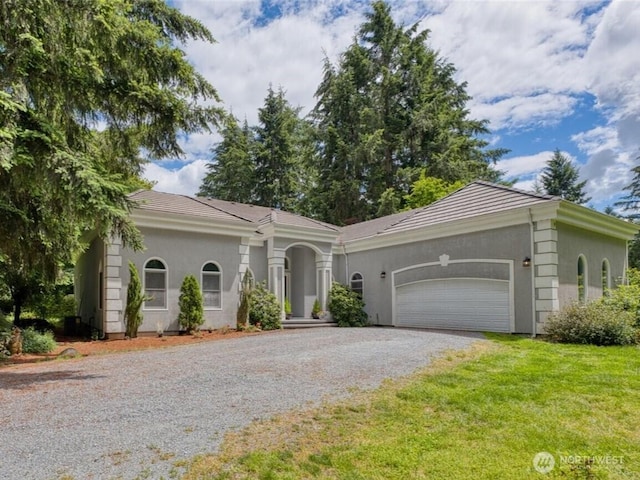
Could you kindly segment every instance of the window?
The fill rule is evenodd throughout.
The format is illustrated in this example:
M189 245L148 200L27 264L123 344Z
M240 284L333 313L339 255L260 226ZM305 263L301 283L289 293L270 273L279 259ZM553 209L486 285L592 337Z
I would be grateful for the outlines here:
M351 277L351 281L350 285L352 290L357 293L360 297L363 297L363 278L362 274L358 273L354 273Z
M209 262L202 267L202 282L201 280L203 299L203 307L209 309L221 309L221 271L217 264Z
M167 309L167 270L165 264L160 259L152 259L147 261L144 267L144 275L145 295L148 299L144 305L145 309Z
M602 290L603 296L609 296L609 291L611 287L610 276L610 267L608 259L604 259L602 263Z
M578 259L577 272L578 298L579 302L586 303L587 293L587 267L586 258L581 254Z

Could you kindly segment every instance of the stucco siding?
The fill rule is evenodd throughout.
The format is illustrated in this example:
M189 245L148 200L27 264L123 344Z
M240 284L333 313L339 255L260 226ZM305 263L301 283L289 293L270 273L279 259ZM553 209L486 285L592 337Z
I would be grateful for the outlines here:
M286 251L290 261L290 298L292 309L292 316L297 317L310 317L313 304L316 298L316 255L314 251L309 248L301 247L293 247Z
M160 322L166 332L178 331L179 300L180 288L186 275L193 274L201 285L201 269L206 262L215 262L222 272L221 292L222 298L222 309L205 309L205 322L201 328L221 328L225 326L235 327L239 292L239 268L240 256L239 252L240 238L206 234L171 231L158 229L141 228L146 248L144 252L123 251L123 277L123 282L121 298L126 298L126 291L129 281L127 264L130 259L137 267L144 286L144 265L151 258L161 259L166 265L168 286L166 308L155 310L143 307L143 322L139 330L141 332L156 332Z
M448 255L451 260L477 259L496 260L512 260L514 267L514 296L515 332L530 333L532 329L532 274L531 267L522 267L522 260L527 256L531 256L531 238L529 225L525 224L511 227L472 233L348 254L346 261L350 276L357 271L364 276L364 295L365 307L371 323L385 325L392 325L392 272L403 268L427 263L438 262L441 255ZM464 263L426 269L422 272L404 274L408 276L420 274L421 278L457 278L470 277L503 279L508 275L506 267L489 263ZM381 278L381 272L385 272L385 278Z
M559 285L558 294L560 307L578 300L577 272L579 255L583 255L586 260L587 268L587 280L586 301L593 300L601 297L603 293L602 286L602 268L603 260L608 259L610 283L613 288L621 279L624 273L626 262L626 241L595 233L564 224L556 224L558 235L558 275Z
M268 280L268 271L267 250L266 246L256 247L258 246L251 246L250 249L250 267L254 275L256 282L260 282Z

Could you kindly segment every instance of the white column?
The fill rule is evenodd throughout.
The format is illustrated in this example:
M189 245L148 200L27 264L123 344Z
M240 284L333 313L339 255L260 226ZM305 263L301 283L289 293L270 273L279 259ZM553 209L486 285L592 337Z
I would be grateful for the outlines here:
M274 248L273 239L268 239L268 288L276 297L280 305L281 311L281 318L283 321L286 317L284 309L284 304L285 300L284 295L285 254L285 249Z
M105 288L104 297L104 334L115 334L124 332L123 313L123 301L121 297L122 287L122 279L121 275L122 267L121 242L120 238L111 238L109 243L105 244L105 254L104 277Z
M536 333L544 333L544 324L549 315L553 312L559 310L559 301L558 292L559 288L558 269L557 236L557 231L552 220L536 222L534 233L534 257L533 261L534 275L536 326Z
M332 254L316 254L316 295L321 305L322 310L326 310L329 292L331 287L332 265Z

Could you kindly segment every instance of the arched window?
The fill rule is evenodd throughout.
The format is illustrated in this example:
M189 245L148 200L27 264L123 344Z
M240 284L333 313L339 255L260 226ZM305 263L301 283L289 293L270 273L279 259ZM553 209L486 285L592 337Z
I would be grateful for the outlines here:
M602 263L602 288L603 296L609 296L609 291L611 287L610 274L610 265L608 259L605 258Z
M167 309L167 271L164 261L157 259L149 259L144 266L144 288L146 299L144 305L145 309Z
M222 297L221 292L221 271L218 265L213 262L208 262L202 267L201 280L203 299L203 305L205 309L220 309Z
M577 275L578 297L579 302L586 303L587 295L588 276L587 275L587 264L586 259L584 255L580 255L578 259L577 270Z
M351 279L350 286L352 290L360 295L360 297L363 297L363 275L357 272L351 276Z

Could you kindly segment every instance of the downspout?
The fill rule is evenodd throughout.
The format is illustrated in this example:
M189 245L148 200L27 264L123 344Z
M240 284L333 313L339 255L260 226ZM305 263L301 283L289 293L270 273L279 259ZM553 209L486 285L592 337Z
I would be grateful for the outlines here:
M530 249L532 261L531 264L531 284L532 314L532 338L535 338L537 334L536 323L536 299L535 276L535 270L536 266L535 261L535 252L534 229L534 225L532 212L530 207L528 210L529 215L530 237Z
M346 247L344 243L342 245L343 253L345 257L345 273L346 277L345 280L345 285L349 285L349 270L348 255L346 251Z

